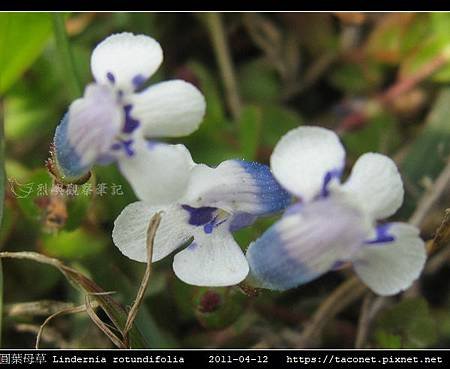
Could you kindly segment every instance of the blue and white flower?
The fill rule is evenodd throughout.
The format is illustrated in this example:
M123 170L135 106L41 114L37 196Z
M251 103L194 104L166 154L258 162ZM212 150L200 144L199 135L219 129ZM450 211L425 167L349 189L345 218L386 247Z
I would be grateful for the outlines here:
M65 182L76 181L87 175L94 164L106 164L117 160L121 170L131 183L138 195L144 197L152 183L146 182L143 188L141 181L131 174L144 168L151 171L151 178L160 177L148 163L155 162L157 168L164 161L164 175L175 174L171 181L176 181L176 175L180 168L187 168L186 163L188 157L183 148L167 145L160 146L153 141L147 144L146 139L184 136L194 132L202 121L205 111L205 100L200 91L191 84L181 80L171 80L155 84L142 90L144 83L159 67L163 59L162 49L157 41L150 37L128 33L112 34L95 47L91 57L91 68L95 81L86 87L84 96L74 101L55 132L54 145L54 165L59 179ZM167 155L181 160L164 160ZM154 193L155 199L160 194Z
M278 290L285 290L308 282L327 272L351 263L357 275L376 293L382 295L393 295L409 287L420 274L426 259L426 251L418 229L410 224L397 222L380 224L379 221L394 214L402 204L404 192L402 180L394 162L386 156L375 153L366 153L357 160L347 181L341 184L340 179L344 169L345 151L336 134L329 130L317 127L300 127L287 133L277 144L271 157L271 168L275 177L283 187L299 198L299 202L287 209L282 218L249 247L246 255L250 265L252 281L261 287Z
M283 190L273 177L268 166L237 160L228 160L213 168L200 164L192 164L184 193L176 200L163 206L157 206L145 201L135 202L126 207L114 222L113 241L123 254L131 259L145 263L147 259L146 239L149 222L155 213L162 211L162 219L155 237L152 259L155 263L179 248L185 248L174 256L173 269L178 278L189 284L201 286L227 286L237 284L247 277L249 269L248 264L243 252L232 236L232 232L253 223L257 217L281 211L291 203L291 196Z

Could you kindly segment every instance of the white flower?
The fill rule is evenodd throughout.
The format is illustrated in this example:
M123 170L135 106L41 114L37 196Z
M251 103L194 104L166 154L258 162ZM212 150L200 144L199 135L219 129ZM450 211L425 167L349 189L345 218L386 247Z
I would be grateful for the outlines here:
M54 141L55 149L54 156L56 168L62 180L67 182L74 181L86 175L94 164L105 164L117 160L122 171L128 178L138 194L147 189L139 187L138 181L128 175L144 165L151 170L146 160L153 160L158 165L161 159L158 155L169 155L186 160L179 147L165 146L164 150L155 150L150 156L149 151L154 147L154 143L147 144L146 139L164 137L176 137L190 134L197 129L205 113L205 99L197 88L190 84L181 80L172 80L155 84L141 91L138 90L158 68L163 58L161 47L157 41L147 36L128 33L112 34L95 47L91 57L91 67L95 82L87 85L83 97L74 101L56 131ZM180 166L178 161L173 161L174 169L170 162L166 162L167 170L176 173ZM141 156L137 154L141 151L145 153Z
M194 164L191 159L191 170L182 181L188 183L183 194L176 193L173 197L174 201L161 206L154 206L144 201L136 202L126 207L114 222L113 241L123 254L131 259L145 263L147 259L146 239L149 222L155 213L162 211L162 219L155 237L152 260L158 261L182 246L188 246L175 255L173 265L174 272L180 279L189 284L203 286L223 286L234 285L240 282L247 276L249 268L243 252L233 238L231 232L253 223L257 217L280 211L289 205L291 196L279 186L273 177L268 166L237 160L228 160L213 168L200 164Z
M424 244L417 228L409 224L396 222L392 223L376 224L379 220L393 215L402 204L404 194L402 180L394 162L386 156L375 153L366 153L357 160L349 177L345 183L339 183L345 161L345 151L336 134L329 130L317 127L300 127L291 131L282 138L275 148L271 158L271 169L281 185L299 198L300 202L287 209L283 217L264 233L257 241L250 245L247 254L252 276L262 287L279 290L289 289L312 280L329 271L351 262L357 275L375 292L381 295L395 294L409 287L420 274L426 259Z

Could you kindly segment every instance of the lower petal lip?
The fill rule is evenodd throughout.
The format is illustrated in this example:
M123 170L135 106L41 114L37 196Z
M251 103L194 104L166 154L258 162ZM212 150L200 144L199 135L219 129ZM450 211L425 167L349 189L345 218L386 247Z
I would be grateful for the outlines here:
M68 124L68 114L66 114L56 129L55 133L53 149L54 150L52 154L54 162L57 177L59 177L64 181L73 182L88 175L91 168L91 166L82 164L80 155L79 155L74 147L70 144L67 132Z
M320 200L297 207L278 221L250 246L247 252L247 256L254 279L260 282L261 287L278 290L286 290L306 283L333 269L338 261L350 260L361 247L367 235L367 226L359 210L351 206L339 198L331 196Z

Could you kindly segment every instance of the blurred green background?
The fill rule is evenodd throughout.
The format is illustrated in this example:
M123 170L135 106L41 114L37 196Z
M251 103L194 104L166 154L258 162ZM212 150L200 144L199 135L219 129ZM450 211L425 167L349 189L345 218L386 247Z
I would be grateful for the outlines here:
M300 124L316 124L338 131L347 149L347 169L363 152L376 151L389 155L398 163L405 183L405 203L395 220L407 220L445 166L450 152L450 13L339 13L68 13L0 13L0 119L4 128L4 137L5 195L0 235L0 251L35 251L54 257L83 272L106 291L115 291L112 297L128 308L132 303L145 267L122 256L111 240L112 223L122 209L137 199L114 165L97 168L87 187L67 203L67 208L50 199L51 179L44 165L55 128L71 101L80 95L80 87L92 81L89 65L90 54L96 44L112 33L125 31L150 35L161 43L165 61L150 83L178 77L195 84L207 98L207 114L198 132L176 141L187 145L195 161L215 165L231 157L268 163L272 148L284 133ZM315 310L352 271L331 272L312 283L284 293L264 292L255 298L244 295L237 287L217 289L196 288L177 280L171 268L171 256L155 264L150 284L136 324L150 348L245 347L298 347L296 339ZM413 348L450 346L450 280L449 253L443 244L433 253L434 264L426 269L417 286L400 297L378 300L368 292L331 317L312 345L316 347L353 347L364 302L379 302L363 347ZM84 295L72 286L57 269L30 261L3 260L0 272L0 304L2 316L1 348L33 348L37 331L47 316L63 308L84 303ZM83 312L54 319L44 331L41 347L76 348L107 348L113 345ZM447 187L421 225L423 238L431 239L441 223L450 194ZM235 237L244 249L277 218L260 220L256 226L238 232ZM102 197L88 190L103 183L108 184Z

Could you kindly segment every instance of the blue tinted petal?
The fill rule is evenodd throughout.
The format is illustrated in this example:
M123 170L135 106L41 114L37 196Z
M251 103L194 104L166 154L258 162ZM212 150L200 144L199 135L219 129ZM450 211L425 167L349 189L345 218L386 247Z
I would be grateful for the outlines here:
M68 136L68 114L66 113L56 129L54 139L55 163L59 172L63 179L69 181L78 179L86 175L91 170L91 165L82 165L80 156L76 151L74 147L70 144Z
M307 282L319 275L317 272L308 268L306 264L288 255L282 238L277 228L279 223L275 223L275 225L270 228L255 242L251 244L247 251L246 255L250 268L250 275L252 279L256 280L258 288L259 287L283 291Z
M124 114L115 94L106 86L91 84L85 89L84 96L74 101L70 106L69 110L56 130L54 140L56 165L63 180L69 181L76 180L88 173L91 167L98 161L102 162L109 161L108 157L111 153L111 146L113 145L123 123Z
M252 163L239 160L226 160L214 169L205 165L198 165L193 169L184 202L194 207L215 207L226 211L231 214L246 213L255 216L259 216L274 213L283 209L291 203L291 197L276 181L272 175L268 166L256 163Z
M268 166L259 163L240 160L235 161L240 164L252 178L258 190L258 195L261 207L259 214L268 214L280 211L288 207L292 200L292 196L287 191L283 189L273 176Z
M338 261L349 260L361 246L369 230L369 225L358 210L337 199L330 197L297 207L297 212L291 211L266 231L260 238L250 245L247 254L252 276L262 287L278 290L285 290L311 281L335 267Z

